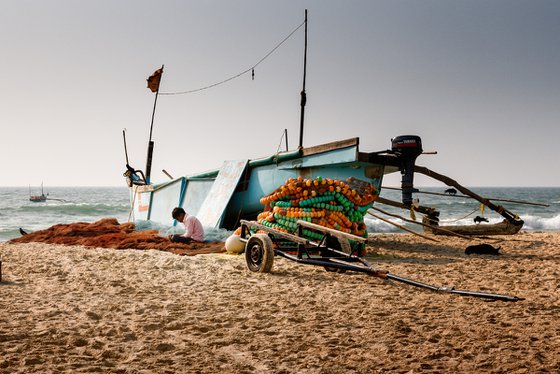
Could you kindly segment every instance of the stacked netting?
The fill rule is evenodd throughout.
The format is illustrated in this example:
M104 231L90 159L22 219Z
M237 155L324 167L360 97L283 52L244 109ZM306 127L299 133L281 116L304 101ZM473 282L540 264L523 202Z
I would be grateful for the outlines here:
M305 179L299 176L297 179L291 178L269 195L261 198L260 202L265 206L265 210L259 214L257 221L263 225L281 231L292 233L297 229L297 220L302 220L340 231L367 238L367 233L364 216L373 203L377 196L377 192L374 186L369 183L354 178L350 178L345 181L334 179L318 177L314 179ZM322 235L311 230L303 229L303 235L310 239L321 239Z

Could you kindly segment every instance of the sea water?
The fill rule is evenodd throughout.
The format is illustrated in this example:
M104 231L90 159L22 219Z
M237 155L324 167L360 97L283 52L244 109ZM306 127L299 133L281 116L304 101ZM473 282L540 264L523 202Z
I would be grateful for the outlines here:
M560 187L469 187L471 191L482 197L490 199L512 200L506 201L490 200L496 205L501 206L524 221L523 231L560 231ZM444 195L445 188L439 187L427 188L418 188L419 192L412 195L418 199L421 206L433 207L440 212L440 225L469 225L474 224L474 217L479 216L487 218L490 223L499 223L505 218L487 207L482 207L478 201L463 195L459 192L454 196ZM402 232L402 230L370 215L364 218L370 232ZM374 204L374 207L409 220L413 217L421 223L422 218L420 214L381 204ZM407 222L402 219L388 216L372 209L372 212L405 227L418 231L423 231L422 226ZM382 189L380 196L384 198L396 201L401 201L401 191L388 189ZM534 204L525 204L519 202L533 203ZM516 203L510 201L521 201Z
M129 190L124 187L52 187L44 190L49 199L44 202L29 202L30 191L28 187L0 187L0 243L20 236L19 227L29 232L45 229L57 224L64 224L78 222L94 222L104 218L114 217L121 223L128 222L130 211ZM523 229L529 231L560 231L560 188L496 188L471 188L474 192L484 197L526 201L549 205L539 206L495 201L519 217L525 222ZM483 215L478 201L458 196L443 196L417 193L413 196L419 199L421 205L433 207L440 211L441 224L472 224L474 217ZM366 216L365 220L369 233L398 233L403 231L397 227L370 216ZM373 204L383 210L410 220L410 212L380 204ZM379 212L372 211L377 214L416 231L422 231L422 227L397 218L386 216ZM385 189L380 194L383 198L400 201L401 197L400 191ZM492 223L501 222L503 218L486 207L483 214ZM154 228L163 232L170 230L171 226L167 227L143 223L140 228ZM420 188L420 191L443 193L444 188ZM416 212L416 220L421 221L421 215ZM40 194L40 190L32 190L31 194Z
M55 187L45 188L44 192L48 200L44 202L29 202L29 195L41 195L41 188L17 187L0 187L0 241L5 241L20 236L19 227L28 232L45 229L57 224L64 224L78 222L94 222L104 218L113 217L122 223L128 221L130 206L128 188L124 187Z

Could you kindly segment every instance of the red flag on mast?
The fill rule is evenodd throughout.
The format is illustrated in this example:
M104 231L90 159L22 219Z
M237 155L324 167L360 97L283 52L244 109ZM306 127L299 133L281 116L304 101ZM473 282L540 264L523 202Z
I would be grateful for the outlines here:
M161 77L163 70L161 67L160 69L156 70L147 80L148 83L147 86L152 92L156 92L160 89L159 88Z

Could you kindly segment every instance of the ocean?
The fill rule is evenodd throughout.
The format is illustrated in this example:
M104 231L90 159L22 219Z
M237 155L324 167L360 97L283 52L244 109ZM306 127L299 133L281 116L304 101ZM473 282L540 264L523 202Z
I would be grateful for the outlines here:
M470 190L482 197L506 200L529 202L549 206L523 204L511 202L490 200L495 204L502 206L509 211L519 216L524 222L523 230L530 231L560 231L560 187L469 187ZM477 216L483 216L488 219L489 223L497 223L503 221L503 217L485 206L483 215L479 201L462 196L459 192L456 196L445 196L417 193L412 196L418 198L421 206L435 207L440 213L440 225L469 225L474 223L473 219ZM379 232L388 233L401 232L403 231L390 224L368 216L365 220L368 227L368 231L372 233ZM393 214L397 214L410 220L410 212L380 204L374 206ZM401 191L382 189L380 196L392 200L401 201ZM386 216L394 222L416 231L423 231L421 226ZM420 192L428 192L442 194L447 187L425 188L419 187ZM421 222L421 215L416 213L416 220ZM377 212L373 213L383 215Z
M115 217L121 224L128 221L130 207L128 189L124 187L53 187L44 189L49 199L45 202L29 202L30 187L0 187L0 243L20 236L19 227L29 232L45 229L53 225L77 222L94 222L102 218ZM523 230L532 231L560 231L560 188L531 188L527 187L517 188L472 188L473 191L482 196L511 200L520 200L549 205L548 207L506 202L497 202L523 219L525 223ZM476 201L460 197L440 196L419 193L414 196L419 198L421 205L433 206L441 212L440 216L441 224L472 224L474 216L481 215L480 204ZM369 233L398 233L403 231L394 226L367 215L365 219ZM393 200L400 200L400 191L383 189L380 196ZM375 205L388 212L410 218L409 212L383 205ZM417 231L422 231L421 227L393 217L385 217L396 223ZM485 207L484 215L492 223L501 221L502 217ZM419 188L422 191L442 193L445 188ZM142 228L154 228L166 231L166 227L143 225ZM31 194L40 194L40 189L32 188ZM420 213L416 219L421 220Z
M103 218L114 217L120 222L127 222L130 205L129 201L128 188L124 187L50 187L44 189L44 193L48 195L48 200L44 202L29 202L30 191L33 195L41 195L41 188L17 187L0 187L0 242L21 236L18 228L23 228L27 233L48 228L56 224L63 224L77 222L94 222Z

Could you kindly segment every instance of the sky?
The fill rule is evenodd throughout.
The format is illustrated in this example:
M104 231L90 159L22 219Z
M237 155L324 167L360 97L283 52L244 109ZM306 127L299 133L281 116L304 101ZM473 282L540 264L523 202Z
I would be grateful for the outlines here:
M559 145L560 134L560 1L539 0L463 0L267 1L260 0L144 1L3 0L0 16L0 81L4 87L0 92L0 186L125 186L124 129L130 165L144 171L155 94L146 87L146 78L164 64L153 128L154 152L152 182L168 181L162 169L176 177L219 168L225 160L262 158L283 150L282 133L287 129L290 150L299 144L300 93L303 79L304 32L302 27L256 67L254 81L249 73L207 90L181 95L162 94L193 90L223 81L251 68L301 24L308 8L308 43L304 147L359 136L361 152L389 150L392 137L412 134L422 137L424 151L437 151L437 155L421 155L416 163L448 176L467 186L560 186ZM440 186L437 182L418 176L416 186ZM400 175L388 175L384 184L398 186Z

